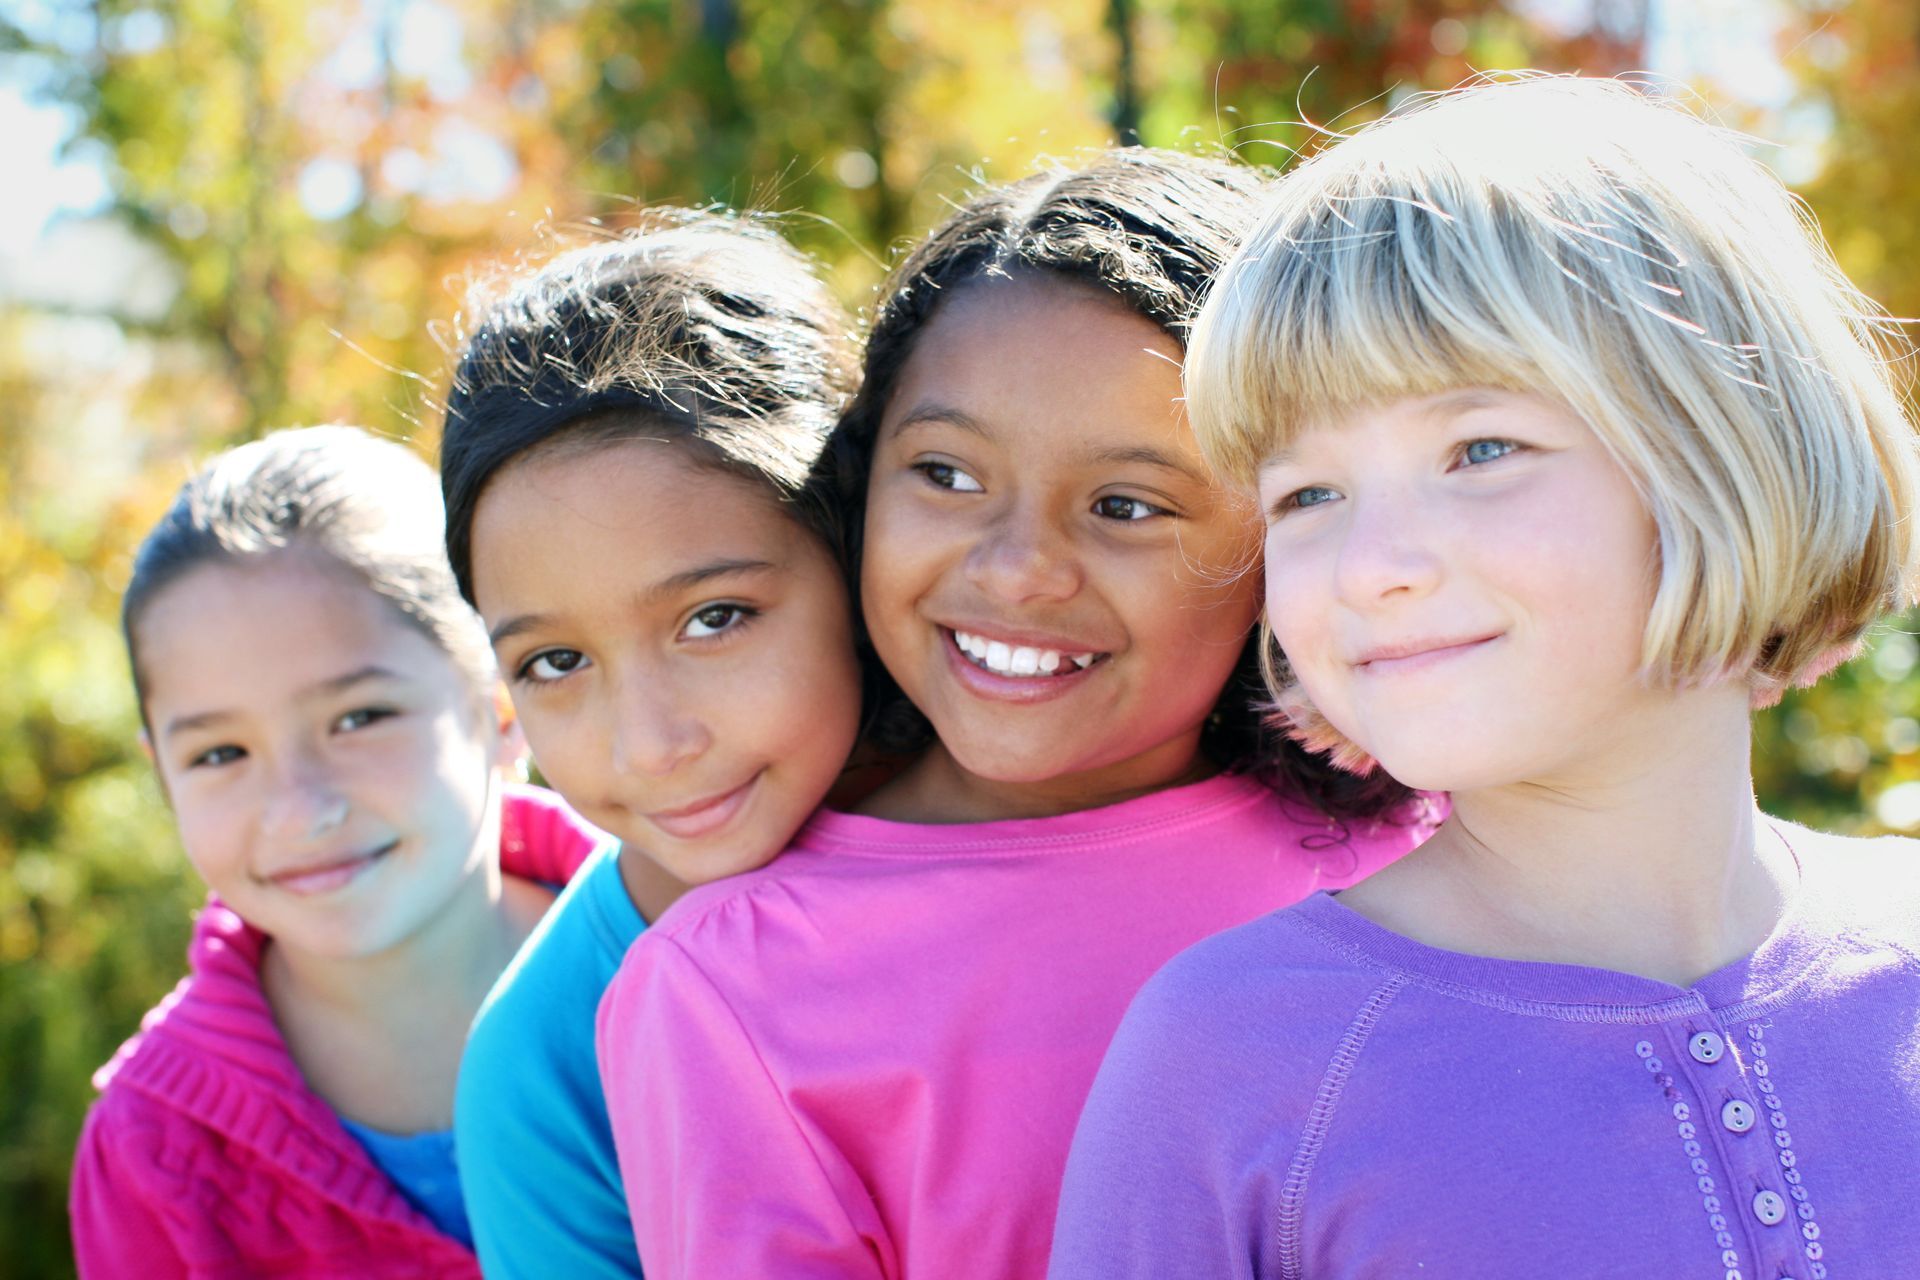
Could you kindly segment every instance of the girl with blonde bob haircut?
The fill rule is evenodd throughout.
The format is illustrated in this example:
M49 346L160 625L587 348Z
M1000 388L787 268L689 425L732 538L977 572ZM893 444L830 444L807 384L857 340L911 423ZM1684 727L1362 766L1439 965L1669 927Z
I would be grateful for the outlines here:
M1052 1275L1126 1276L1620 1275L1796 1276L1906 1273L1920 1258L1920 1224L1895 1206L1920 1179L1920 1103L1909 1082L1920 1031L1920 843L1815 834L1768 817L1753 805L1747 714L1853 655L1876 620L1913 602L1920 575L1920 451L1890 376L1896 329L1844 279L1803 208L1731 135L1625 82L1517 75L1422 99L1324 150L1283 179L1196 321L1186 367L1191 421L1212 464L1258 493L1265 515L1269 682L1287 731L1350 768L1453 794L1453 816L1422 849L1338 895L1322 894L1185 952L1147 985L1116 1037L1080 1125L1063 1193Z

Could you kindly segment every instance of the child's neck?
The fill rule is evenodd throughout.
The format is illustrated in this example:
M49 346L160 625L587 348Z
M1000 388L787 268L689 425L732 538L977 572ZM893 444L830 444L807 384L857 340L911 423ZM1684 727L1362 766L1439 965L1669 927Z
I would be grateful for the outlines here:
M1036 781L999 781L968 770L938 742L858 805L857 813L895 821L942 825L1052 817L1106 806L1207 778L1219 769L1199 751L1198 732L1113 766Z
M347 959L319 956L269 942L260 964L263 986L290 1051L312 1088L344 1117L386 1132L409 1133L442 1129L450 1125L453 1088L468 1027L489 989L552 898L537 884L503 877L495 864L483 874L475 874L436 915L402 943L377 954Z
M1768 828L1753 802L1749 755L1750 728L1742 694L1706 700L1705 713L1642 735L1610 761L1587 761L1579 782L1539 782L1455 794L1452 817L1426 846L1343 896L1342 901L1369 918L1433 946L1502 958L1588 965L1687 986L1753 952L1777 925L1796 887L1794 858Z

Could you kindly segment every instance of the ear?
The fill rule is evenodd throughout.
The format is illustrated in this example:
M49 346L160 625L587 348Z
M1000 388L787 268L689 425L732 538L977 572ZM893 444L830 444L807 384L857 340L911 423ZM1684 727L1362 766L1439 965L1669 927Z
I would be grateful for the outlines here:
M493 705L497 737L495 745L495 764L511 777L526 781L527 771L528 747L517 717L517 713L504 683L495 683Z

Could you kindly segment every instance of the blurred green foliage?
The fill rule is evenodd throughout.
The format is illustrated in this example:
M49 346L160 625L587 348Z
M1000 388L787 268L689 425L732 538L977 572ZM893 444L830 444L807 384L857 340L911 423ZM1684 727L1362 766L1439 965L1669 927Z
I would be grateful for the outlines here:
M40 300L0 315L0 322L0 757L0 1144L0 1277L70 1275L63 1211L68 1161L96 1068L178 976L197 890L135 741L137 722L114 613L133 547L195 458L277 426L345 419L431 445L444 330L469 282L553 248L552 227L616 224L634 204L719 202L788 212L785 225L858 305L902 240L929 226L973 179L1015 177L1036 159L1118 139L1234 148L1279 165L1323 128L1357 124L1405 90L1454 84L1474 66L1535 65L1603 73L1643 64L1647 0L1546 6L1451 0L823 0L383 0L315 7L290 0L41 0L0 17L0 74L70 107L113 192L109 218L142 252L104 271L159 271L168 284L160 307ZM1904 0L1855 0L1840 32L1824 9L1790 55L1810 98L1834 104L1834 155L1811 195L1861 279L1911 313L1920 303L1920 187L1912 109L1919 47ZM1760 719L1756 737L1763 797L1774 810L1837 828L1920 822L1920 693L1912 635L1889 631L1868 657Z

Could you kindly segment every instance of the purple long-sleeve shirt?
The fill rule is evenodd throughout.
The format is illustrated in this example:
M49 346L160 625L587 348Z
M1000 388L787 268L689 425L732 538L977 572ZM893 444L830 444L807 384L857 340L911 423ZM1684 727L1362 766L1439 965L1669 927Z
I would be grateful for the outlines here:
M1686 988L1595 968L1481 958L1427 947L1369 922L1325 893L1190 948L1159 973L1133 1004L1104 1063L1077 1132L1062 1197L1050 1274L1056 1280L1225 1276L1325 1280L1547 1276L1770 1280L1920 1276L1920 842L1856 842L1784 828L1801 868L1801 887L1775 934L1752 955Z

